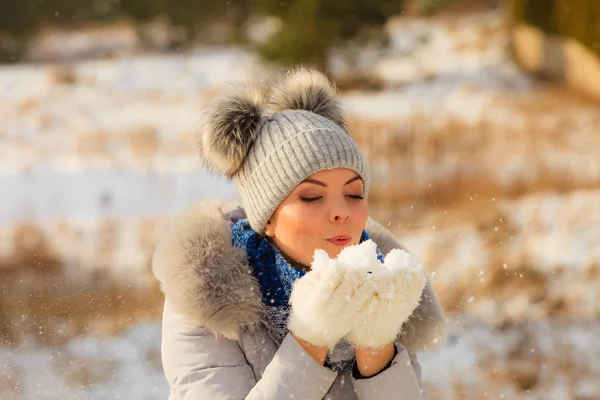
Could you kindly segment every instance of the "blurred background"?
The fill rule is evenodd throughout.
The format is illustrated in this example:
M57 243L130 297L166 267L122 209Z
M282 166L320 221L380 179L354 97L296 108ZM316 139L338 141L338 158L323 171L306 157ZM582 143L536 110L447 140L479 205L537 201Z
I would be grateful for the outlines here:
M373 171L372 215L399 236L400 241L424 260L449 318L450 335L436 350L419 355L429 399L600 399L600 131L600 2L596 0L234 0L217 2L200 0L0 0L0 349L0 399L165 399L169 393L160 362L160 322L163 297L150 271L150 254L171 216L198 199L237 199L236 188L201 169L195 146L200 107L230 82L266 77L298 62L318 66L338 84L349 119L351 132L367 156Z

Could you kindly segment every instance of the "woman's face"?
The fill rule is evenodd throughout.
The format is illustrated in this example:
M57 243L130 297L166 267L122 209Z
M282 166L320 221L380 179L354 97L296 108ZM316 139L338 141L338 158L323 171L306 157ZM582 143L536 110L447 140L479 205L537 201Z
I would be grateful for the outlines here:
M364 196L363 182L356 173L348 169L336 168L336 169L319 171L300 183L284 200L276 210L265 227L265 232L274 242L280 251L290 258L307 266L311 266L315 249L323 249L334 259L344 247L358 244L368 218L368 206Z

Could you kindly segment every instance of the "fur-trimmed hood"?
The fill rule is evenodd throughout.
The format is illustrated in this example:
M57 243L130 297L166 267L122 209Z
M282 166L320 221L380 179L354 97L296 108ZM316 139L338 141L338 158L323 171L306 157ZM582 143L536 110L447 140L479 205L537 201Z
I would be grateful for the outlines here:
M246 254L232 245L231 225L237 220L245 217L244 210L235 203L226 204L216 201L201 201L191 206L173 220L172 224L156 248L152 262L152 268L156 278L160 281L162 290L173 307L191 321L200 324L217 336L237 339L242 329L254 330L266 323L259 284L246 261ZM436 294L428 280L423 291L420 304L405 324L399 340L410 352L428 351L443 339L445 318ZM370 218L365 229L385 255L394 248L403 248L390 232Z

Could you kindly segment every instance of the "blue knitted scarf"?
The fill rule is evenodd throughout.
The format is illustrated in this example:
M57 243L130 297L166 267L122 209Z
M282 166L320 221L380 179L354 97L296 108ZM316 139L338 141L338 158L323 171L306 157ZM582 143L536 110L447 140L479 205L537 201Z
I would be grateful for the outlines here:
M244 251L253 274L259 282L263 303L267 312L267 317L271 328L270 333L274 341L279 344L288 333L287 322L290 310L289 300L294 282L306 274L303 270L293 267L289 263L272 243L264 236L259 234L252 230L247 219L241 219L232 225L233 246ZM330 351L325 364L336 372L350 372L354 363L354 353L350 344L343 339ZM367 232L363 230L360 243L369 239ZM378 258L383 262L383 254L377 249Z

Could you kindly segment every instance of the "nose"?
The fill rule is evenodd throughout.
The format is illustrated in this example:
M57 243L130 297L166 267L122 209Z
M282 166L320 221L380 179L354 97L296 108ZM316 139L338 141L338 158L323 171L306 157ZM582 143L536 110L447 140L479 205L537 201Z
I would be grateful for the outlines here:
M335 223L339 223L347 221L351 217L351 212L350 208L345 200L345 199L339 201L332 207L330 215L330 222Z

